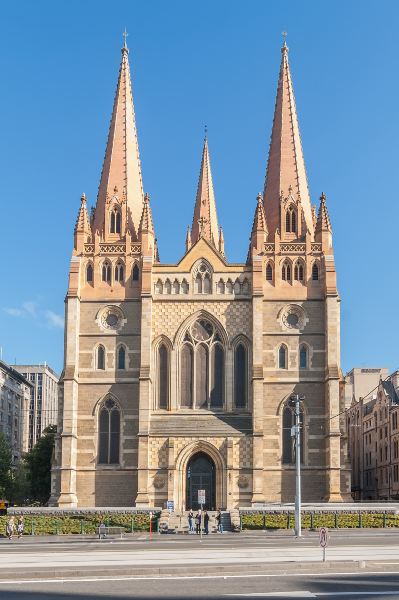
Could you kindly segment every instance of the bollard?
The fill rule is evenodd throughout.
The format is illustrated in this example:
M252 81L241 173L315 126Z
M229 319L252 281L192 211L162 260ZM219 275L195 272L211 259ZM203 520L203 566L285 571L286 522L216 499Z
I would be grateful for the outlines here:
M291 529L290 517L290 513L288 513L287 518L287 529Z
M131 520L131 533L134 533L134 517L132 517Z
M80 522L80 534L82 535L84 532L83 523L84 525L83 519L81 519Z
M35 534L35 525L34 520L32 517L31 524L31 535L34 536Z
M383 514L383 527L385 528L387 525L386 520L387 522L387 515L385 511Z
M359 528L362 528L363 525L362 520L362 513L359 512Z
M312 511L310 514L310 530L314 530L314 514Z
M266 514L264 514L263 517L263 529L266 530Z
M338 528L338 513L335 512L334 515L334 527L337 528Z

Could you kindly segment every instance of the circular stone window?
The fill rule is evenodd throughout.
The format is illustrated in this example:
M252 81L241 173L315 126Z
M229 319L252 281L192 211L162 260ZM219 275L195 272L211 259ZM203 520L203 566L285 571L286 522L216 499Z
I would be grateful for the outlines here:
M287 329L303 329L306 322L305 312L304 312L303 308L297 305L289 305L284 307L280 313L280 320L283 327Z
M99 325L104 329L112 331L118 330L125 322L124 316L122 310L117 306L108 306L102 310L99 316L98 321Z

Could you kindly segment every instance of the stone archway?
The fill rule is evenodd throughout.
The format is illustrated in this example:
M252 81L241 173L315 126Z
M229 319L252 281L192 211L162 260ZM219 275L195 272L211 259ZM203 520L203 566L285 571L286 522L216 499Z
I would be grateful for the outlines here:
M213 499L215 503L215 508L226 508L227 502L226 468L224 459L217 448L212 444L206 441L199 440L190 444L181 450L176 460L175 467L175 473L176 473L174 490L175 506L180 510L187 509L186 502L188 493L187 486L187 472L190 462L195 456L201 454L208 459L210 463L214 465L213 484Z
M197 510L201 508L208 510L216 510L216 469L213 461L207 453L199 452L192 456L188 462L186 472L186 499L185 506L189 509ZM202 503L198 502L198 491L202 489L205 493L205 501Z

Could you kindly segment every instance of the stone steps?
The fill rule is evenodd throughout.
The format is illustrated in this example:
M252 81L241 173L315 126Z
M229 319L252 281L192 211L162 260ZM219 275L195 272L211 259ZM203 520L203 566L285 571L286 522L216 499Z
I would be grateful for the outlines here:
M189 533L188 517L188 511L183 511L179 512L175 511L169 515L168 522L168 532L185 533ZM217 533L216 511L207 511L210 518L208 526L209 533ZM223 531L231 531L231 523L229 511L222 511L222 517L221 521L223 526ZM194 510L194 516L196 514Z

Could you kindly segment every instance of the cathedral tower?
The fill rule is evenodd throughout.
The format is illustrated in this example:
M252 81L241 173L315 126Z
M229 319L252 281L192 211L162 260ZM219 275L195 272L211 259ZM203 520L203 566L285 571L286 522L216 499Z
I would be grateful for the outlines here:
M304 397L302 405L302 465L304 501L339 501L347 497L348 478L343 466L339 395L340 364L339 329L339 300L332 243L332 229L323 193L317 217L311 206L286 43L283 48L264 192L257 196L247 261L237 264L227 261L223 233L218 220L207 136L204 141L192 223L185 236L185 253L176 264L160 263L150 201L143 188L127 47L124 43L106 151L95 209L89 218L86 196L82 196L75 228L66 304L64 369L62 373L58 433L52 476L52 503L61 506L164 506L169 499L179 509L198 506L198 489L206 489L206 508L234 508L268 502L293 501L295 485L295 452L290 434L294 416L288 400L294 392Z

